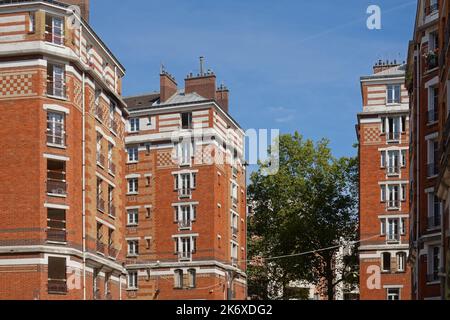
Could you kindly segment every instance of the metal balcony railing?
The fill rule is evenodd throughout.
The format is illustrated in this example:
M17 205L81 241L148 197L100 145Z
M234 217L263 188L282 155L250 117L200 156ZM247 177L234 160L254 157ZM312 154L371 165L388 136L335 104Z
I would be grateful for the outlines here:
M191 260L192 258L192 253L190 252L179 252L178 255L179 260L183 261L184 260Z
M104 243L99 240L98 240L96 244L96 246L97 252L104 255L105 253L105 249L106 247Z
M47 194L62 196L66 196L67 194L67 185L66 181L62 180L59 180L48 178L47 183Z
M180 230L187 229L191 229L192 227L192 220L182 220L178 222L178 225Z
M48 293L53 294L66 294L68 291L67 285L67 281L64 279L48 279L48 285L47 283L48 289Z
M97 153L97 164L103 167L105 167L105 165L106 159L104 155L100 153Z
M64 45L65 39L64 35L62 34L46 31L45 34L45 41L59 45ZM53 27L49 26L45 26L50 29Z
M115 218L116 216L116 207L111 203L110 202L108 206L109 210L109 214L110 216Z
M397 243L399 242L401 237L400 238L400 234L396 233L398 234L389 234L388 232L387 237L387 242L392 243Z
M108 162L108 168L110 173L114 175L116 174L116 166L110 159Z
M386 206L388 211L389 210L399 210L400 208L400 201L398 200L389 200L391 201L387 201Z
M389 176L395 176L400 174L400 166L396 165L394 166L388 166L386 169L388 177Z
M400 141L401 137L401 133L399 132L390 132L386 134L387 138L387 141L390 142L396 142Z
M108 249L108 256L111 258L116 259L118 255L118 250L113 247L114 246L109 246Z
M62 229L48 228L47 231L47 241L53 242L66 243L67 241L67 234L66 230Z
M190 197L192 194L192 189L188 188L181 188L183 189L179 189L178 192L179 197L182 198Z
M431 53L427 56L426 60L426 64L427 70L429 70L434 69L438 67L440 62L439 61L439 57L437 53Z

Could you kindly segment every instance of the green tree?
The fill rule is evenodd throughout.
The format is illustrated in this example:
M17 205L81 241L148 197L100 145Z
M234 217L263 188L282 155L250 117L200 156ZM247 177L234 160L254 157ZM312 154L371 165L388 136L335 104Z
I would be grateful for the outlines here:
M345 158L337 159L333 157L327 140L322 140L316 143L310 140L306 140L297 132L293 135L283 135L279 137L279 171L274 175L264 175L265 170L271 163L260 163L259 169L251 175L251 183L249 187L249 198L252 203L254 213L249 219L249 257L256 261L258 257L275 257L284 256L284 258L264 260L260 263L251 263L249 267L249 294L262 298L278 297L282 299L297 298L292 296L290 286L291 282L306 281L321 287L330 300L334 299L335 287L342 282L353 284L357 281L357 260L354 255L343 259L339 259L339 247L345 243L353 243L357 238L357 211L358 177L357 160L353 158ZM302 255L295 255L303 252L315 252Z

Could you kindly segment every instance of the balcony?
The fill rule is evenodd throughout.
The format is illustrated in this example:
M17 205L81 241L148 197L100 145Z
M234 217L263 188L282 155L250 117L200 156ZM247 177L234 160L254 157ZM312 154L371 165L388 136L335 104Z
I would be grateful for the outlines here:
M54 97L63 99L67 99L67 92L65 84L61 82L56 82L48 81L47 84L47 95Z
M46 141L48 145L63 148L67 147L67 135L63 132L56 132L51 130L47 130L46 135L47 139Z
M100 153L97 153L97 165L98 165L103 168L105 167L106 159L104 155Z
M96 247L97 253L104 255L105 255L105 249L106 247L104 243L99 240L97 240Z
M48 281L48 293L51 294L67 294L68 291L67 284L66 280L62 280L50 279Z
M389 143L396 143L400 142L401 137L401 133L399 132L390 132L386 134L388 144Z
M47 181L47 193L48 195L59 196L63 196L63 197L67 196L67 184L65 180L61 180L52 178L49 177Z
M97 210L103 213L105 213L105 200L101 198L97 198Z
M190 261L192 258L192 253L190 252L179 252L178 255L179 260L182 261Z
M389 176L398 176L400 173L400 166L396 165L397 166L390 166L386 168L387 174Z
M425 58L426 60L426 68L427 70L431 70L437 68L439 65L439 56L437 52L431 52L427 54Z
M50 228L48 229L47 230L47 241L51 242L62 243L66 243L67 241L67 233L65 230L61 229L56 229Z
M181 220L183 221L179 221L178 224L180 230L190 230L192 227L192 220Z
M436 109L432 109L434 110L429 110L427 114L427 123L430 124L434 123L438 121L438 110Z
M395 211L400 210L400 201L398 200L389 200L391 201L387 201L386 206L387 210L391 211Z
M436 216L428 217L428 229L431 230L435 230L440 228L441 226L441 216L439 215L434 215Z
M437 176L439 173L439 168L437 163L427 164L427 177L429 178Z

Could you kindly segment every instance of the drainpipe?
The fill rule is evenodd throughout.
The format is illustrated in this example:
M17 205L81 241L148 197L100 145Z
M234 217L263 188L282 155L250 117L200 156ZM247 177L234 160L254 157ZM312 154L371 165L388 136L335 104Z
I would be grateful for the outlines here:
M417 248L416 267L416 271L414 276L416 284L416 300L419 300L419 274L418 274L420 263L420 241L419 237L420 233L419 227L420 229L420 193L420 165L417 165L416 178L416 230L416 244ZM421 64L420 53L420 45L417 45L416 50L417 67L416 74L417 85L416 86L416 91L417 95L416 100L416 128L417 133L416 142L416 163L420 163L420 152L419 148L421 144L420 139L420 82L421 84L420 77Z
M83 228L82 232L83 242L82 246L83 248L83 300L87 300L86 289L86 228L86 127L86 119L85 86L85 73L83 70L82 79L82 220Z

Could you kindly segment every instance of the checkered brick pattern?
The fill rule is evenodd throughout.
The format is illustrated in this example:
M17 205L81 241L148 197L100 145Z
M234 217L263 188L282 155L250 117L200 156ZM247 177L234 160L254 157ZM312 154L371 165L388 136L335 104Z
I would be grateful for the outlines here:
M378 127L366 127L364 130L364 139L365 143L381 143L381 141L380 132Z
M157 166L160 167L171 167L175 165L175 164L172 158L172 153L168 151L164 152L159 152L157 156Z
M23 96L27 96L35 94L33 91L32 82L33 73L19 73L15 74L0 74L0 97L10 97Z
M81 106L82 104L82 88L81 84L77 81L74 81L74 101L77 106Z

